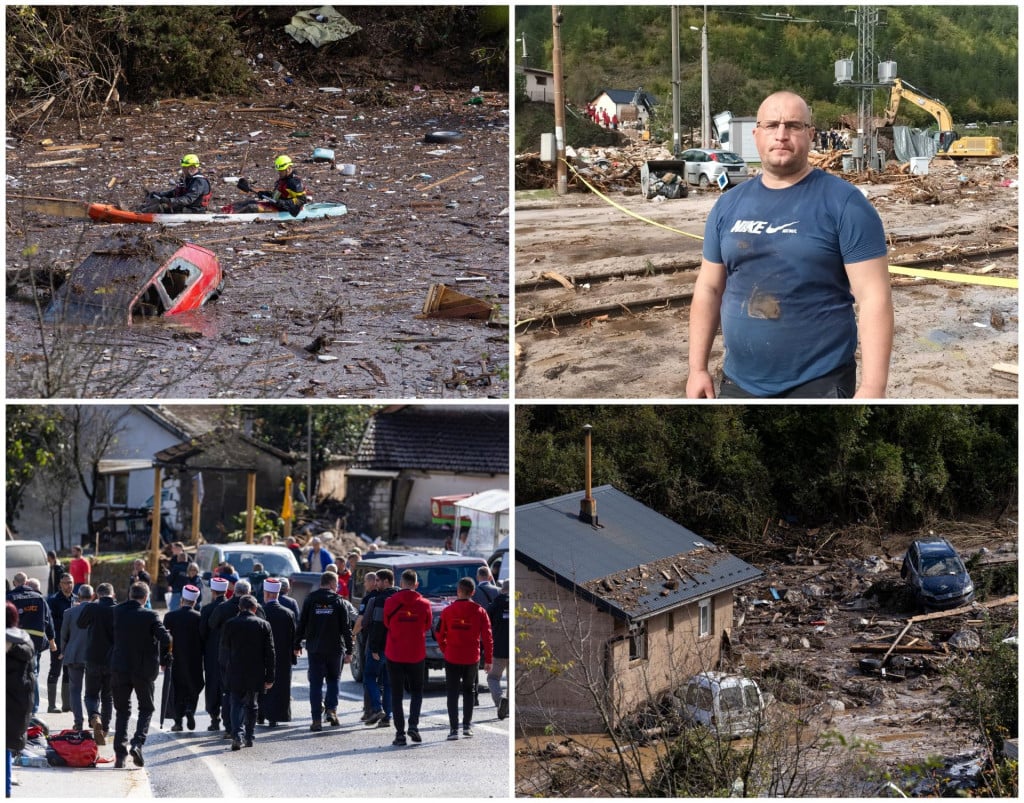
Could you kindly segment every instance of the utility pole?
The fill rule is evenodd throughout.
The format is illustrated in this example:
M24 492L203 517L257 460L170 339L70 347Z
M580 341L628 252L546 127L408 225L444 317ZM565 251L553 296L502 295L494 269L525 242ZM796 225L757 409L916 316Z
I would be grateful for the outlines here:
M559 196L567 194L567 168L565 160L565 116L560 27L562 20L562 14L559 6L552 6L552 23L553 27L552 50L552 59L554 90L555 139L556 153L556 191Z
M672 6L671 11L672 72L672 107L673 141L672 153L677 156L681 152L680 131L680 50L679 27L679 6Z

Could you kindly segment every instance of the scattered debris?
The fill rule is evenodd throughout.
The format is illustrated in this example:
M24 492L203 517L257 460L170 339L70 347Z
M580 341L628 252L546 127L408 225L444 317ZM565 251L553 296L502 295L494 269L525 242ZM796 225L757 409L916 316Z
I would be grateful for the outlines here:
M434 284L429 289L424 303L421 317L428 318L461 318L486 319L491 316L492 308L491 304L461 293L443 284Z

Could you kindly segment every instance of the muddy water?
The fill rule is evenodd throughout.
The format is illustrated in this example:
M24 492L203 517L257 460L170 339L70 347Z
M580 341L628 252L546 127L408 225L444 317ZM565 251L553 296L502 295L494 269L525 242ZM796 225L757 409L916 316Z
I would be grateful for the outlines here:
M467 106L459 93L392 91L402 101L386 108L354 107L352 99L292 86L265 90L260 104L288 103L275 116L311 133L311 140L290 140L286 129L248 136L256 127L241 100L213 104L184 102L104 121L107 130L94 133L103 154L85 167L32 168L43 135L57 142L80 139L67 122L55 121L7 151L8 191L132 205L150 187L172 178L184 144L168 131L207 131L199 149L215 191L211 207L236 200L239 192L222 178L236 175L243 160L254 182L270 180L273 154L292 149L299 173L316 199L344 201L350 213L332 220L174 227L173 234L214 250L226 275L223 295L214 305L190 317L112 329L63 329L39 323L36 303L47 299L24 279L11 284L12 270L70 270L85 258L96 241L117 229L84 221L27 215L9 198L7 225L7 397L114 398L506 398L509 394L509 252L507 95L489 94L485 105ZM458 289L496 307L506 320L492 327L481 321L419 318L430 286L469 276L483 279ZM357 165L355 176L303 156L312 139L336 149L338 161ZM460 131L458 143L425 143L425 134L434 130Z

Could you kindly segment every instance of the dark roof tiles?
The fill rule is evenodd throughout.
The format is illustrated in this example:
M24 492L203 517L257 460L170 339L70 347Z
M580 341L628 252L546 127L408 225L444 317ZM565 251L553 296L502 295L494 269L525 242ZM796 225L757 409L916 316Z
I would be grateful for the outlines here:
M376 470L428 470L464 473L509 474L509 424L507 408L502 406L422 406L404 405L378 412L369 422L354 459L353 467Z

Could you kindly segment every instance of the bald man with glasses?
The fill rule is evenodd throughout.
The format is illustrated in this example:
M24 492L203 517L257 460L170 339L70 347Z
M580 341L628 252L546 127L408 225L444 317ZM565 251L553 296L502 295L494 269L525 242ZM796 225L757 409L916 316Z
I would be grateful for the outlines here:
M691 302L688 398L885 398L894 326L885 234L879 215L856 186L808 164L815 133L808 106L798 94L780 91L766 98L759 108L754 136L762 167L759 176L728 191L715 204L706 223L702 263ZM717 393L708 363L719 326L722 330L725 352L723 374ZM859 344L862 377L858 388L856 354Z

